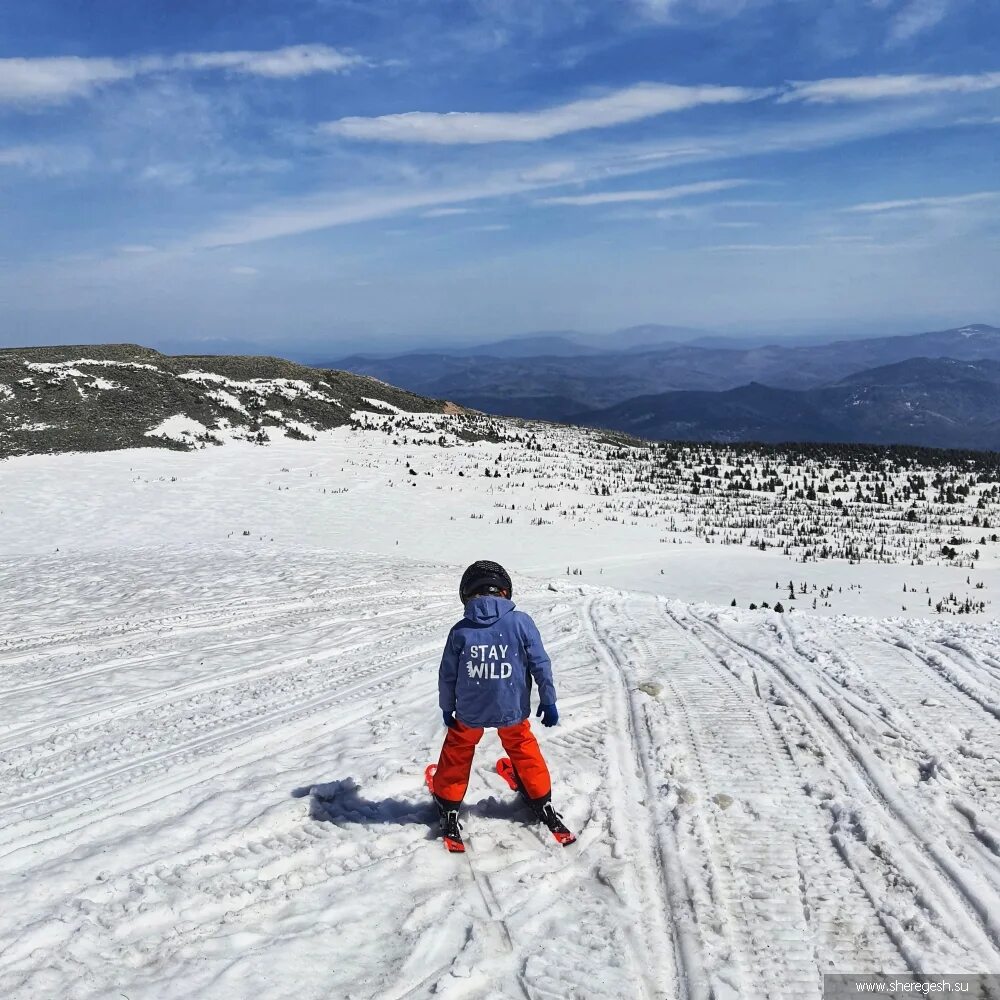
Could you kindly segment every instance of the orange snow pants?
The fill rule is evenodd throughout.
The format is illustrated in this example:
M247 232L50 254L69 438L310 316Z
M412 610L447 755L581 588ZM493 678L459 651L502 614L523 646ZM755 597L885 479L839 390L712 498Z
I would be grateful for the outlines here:
M456 720L456 725L448 730L433 780L434 794L446 804L457 807L466 794L475 750L484 733L484 729L465 726ZM545 800L550 795L551 785L549 772L528 719L515 725L498 729L499 738L528 797L533 800Z

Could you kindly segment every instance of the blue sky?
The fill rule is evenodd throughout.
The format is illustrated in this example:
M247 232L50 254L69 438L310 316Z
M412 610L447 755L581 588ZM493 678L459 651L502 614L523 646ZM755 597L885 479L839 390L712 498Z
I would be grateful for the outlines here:
M543 329L611 330L639 323L679 324L733 333L906 332L1000 318L1000 7L984 0L337 0L87 0L10 5L0 46L0 299L3 345L129 340L179 350L220 343L331 357L361 347L484 339Z

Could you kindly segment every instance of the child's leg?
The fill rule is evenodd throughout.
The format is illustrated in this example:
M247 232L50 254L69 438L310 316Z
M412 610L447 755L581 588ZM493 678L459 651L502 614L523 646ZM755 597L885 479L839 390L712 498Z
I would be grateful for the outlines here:
M468 727L456 721L456 725L449 728L442 748L433 782L435 797L447 808L458 808L466 792L476 745L482 737L484 729Z
M509 756L525 793L532 802L542 804L550 799L551 789L550 774L528 720L525 720L516 725L499 729L498 734L502 744Z

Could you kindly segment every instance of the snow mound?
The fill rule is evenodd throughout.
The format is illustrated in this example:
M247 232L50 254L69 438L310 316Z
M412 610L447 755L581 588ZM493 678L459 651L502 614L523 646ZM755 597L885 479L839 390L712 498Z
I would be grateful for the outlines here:
M154 436L167 438L181 443L190 444L192 440L200 435L205 435L209 433L209 429L203 424L183 414L177 414L167 418L154 428L146 432L146 436Z

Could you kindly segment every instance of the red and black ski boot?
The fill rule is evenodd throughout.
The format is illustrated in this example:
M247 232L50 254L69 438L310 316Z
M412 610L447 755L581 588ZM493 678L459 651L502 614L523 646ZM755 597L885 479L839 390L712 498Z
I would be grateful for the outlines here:
M425 770L425 783L432 796L439 811L443 842L449 852L458 853L465 853L465 846L461 834L461 829L458 819L458 808L448 808L434 795L433 778L438 766L430 763Z
M550 802L546 802L543 806L536 810L540 820L549 830L557 842L563 846L568 846L576 842L576 837L564 824L560 815L555 811Z

